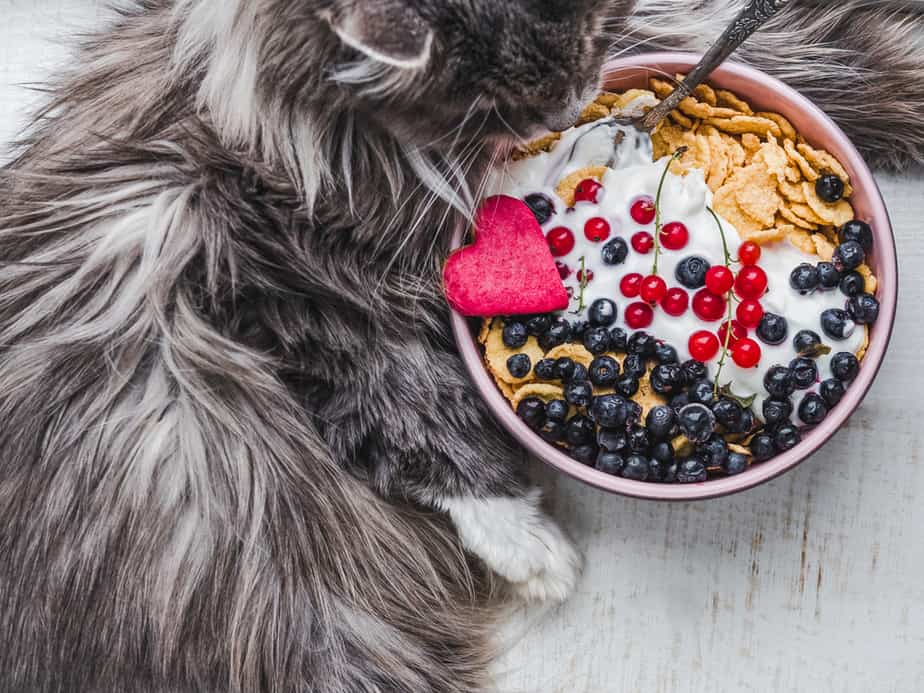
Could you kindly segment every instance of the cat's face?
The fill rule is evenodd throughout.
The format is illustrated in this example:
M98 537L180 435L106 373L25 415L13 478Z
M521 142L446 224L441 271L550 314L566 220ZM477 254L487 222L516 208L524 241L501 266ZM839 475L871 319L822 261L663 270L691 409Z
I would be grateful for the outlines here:
M583 106L592 99L599 86L600 71L608 46L605 23L625 7L612 0L335 0L319 13L336 45L332 52L336 81L355 107L404 139L425 144L441 137L494 138L528 138L543 129L562 130L575 122Z

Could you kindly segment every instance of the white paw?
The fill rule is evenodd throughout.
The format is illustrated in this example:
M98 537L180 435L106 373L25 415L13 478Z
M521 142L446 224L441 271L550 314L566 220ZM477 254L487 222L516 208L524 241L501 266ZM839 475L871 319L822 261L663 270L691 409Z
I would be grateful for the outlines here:
M478 499L473 497L444 499L442 505L449 513L466 548L481 558L494 571L512 583L518 594L529 600L543 601L547 600L564 601L572 593L581 570L581 557L569 540L555 523L539 509L540 492L536 490L523 497Z

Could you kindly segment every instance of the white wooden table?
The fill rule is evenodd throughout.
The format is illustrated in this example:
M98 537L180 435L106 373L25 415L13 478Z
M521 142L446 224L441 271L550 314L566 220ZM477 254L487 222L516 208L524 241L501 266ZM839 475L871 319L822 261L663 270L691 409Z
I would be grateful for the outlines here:
M878 176L895 223L902 276L900 309L890 355L864 405L824 450L793 472L762 487L733 497L694 504L664 505L609 496L566 479L542 472L555 512L583 548L588 568L575 598L549 613L521 612L510 629L521 633L498 667L502 690L553 693L807 692L914 693L924 690L924 516L924 357L924 174ZM33 96L18 85L38 80L66 57L64 38L100 22L105 17L100 0L0 0L0 143L14 134Z

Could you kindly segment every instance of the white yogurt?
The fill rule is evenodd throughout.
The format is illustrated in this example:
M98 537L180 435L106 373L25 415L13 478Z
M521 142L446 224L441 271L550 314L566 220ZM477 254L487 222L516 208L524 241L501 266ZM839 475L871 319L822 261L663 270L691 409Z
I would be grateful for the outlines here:
M654 223L640 226L630 215L631 204L645 194L654 200L667 159L653 163L650 137L608 121L600 121L567 131L552 151L508 164L494 174L490 193L522 198L533 193L543 193L556 203L556 212L542 229L546 232L561 225L570 229L576 241L572 251L556 260L566 263L573 272L563 283L573 291L572 306L561 314L573 321L586 316L587 309L597 298L610 298L619 307L616 324L632 334L624 320L625 308L640 298L625 298L619 288L620 279L631 272L646 276L652 273L654 251L642 255L631 248L631 237L640 230L654 235ZM864 328L859 325L849 338L838 341L828 338L821 328L821 313L828 308L844 308L846 298L838 290L801 295L788 285L791 269L804 262L815 264L819 258L800 251L787 240L763 246L759 265L768 276L768 291L760 300L765 311L785 316L789 332L783 344L773 346L760 341L753 329L748 333L761 347L761 360L756 367L744 369L726 357L719 382L729 383L734 394L744 397L756 396L754 411L759 417L766 394L763 385L764 374L775 364L788 365L797 355L791 340L803 328L816 332L833 351L816 359L821 381L831 377L830 360L837 351L858 352L864 340ZM661 222L681 221L689 231L689 244L677 251L661 248L657 273L672 287L683 287L674 275L679 262L692 255L704 256L712 265L724 264L722 238L709 210L713 197L699 169L683 177L668 172L661 197ZM686 289L692 303L684 314L674 318L655 306L653 323L645 330L676 348L682 361L689 358L688 337L700 330L716 331L726 317L714 322L703 321L691 310L694 291ZM571 172L589 166L608 166L597 203L579 202L569 211L555 193L557 182ZM610 267L602 262L601 251L606 241L592 242L584 236L584 222L594 217L604 217L611 225L609 240L620 235L630 247L624 263ZM721 220L730 253L734 259L742 239L732 224ZM583 257L584 267L593 272L593 279L584 290L584 310L579 310L580 283L576 276ZM818 382L812 388L795 392L793 420L797 422L798 403L809 392L818 392ZM715 374L722 351L709 362L711 376ZM622 142L614 147L616 133L622 133Z

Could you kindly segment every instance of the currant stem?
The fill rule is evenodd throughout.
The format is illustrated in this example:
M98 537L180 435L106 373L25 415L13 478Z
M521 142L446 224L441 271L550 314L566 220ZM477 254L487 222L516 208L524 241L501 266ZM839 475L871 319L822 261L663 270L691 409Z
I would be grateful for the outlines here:
M579 307L572 313L578 315L584 310L584 295L587 284L588 283L585 265L585 256L581 256L580 261L581 265L580 276L580 280Z
M728 306L725 337L721 356L717 366L717 370L714 382L714 396L718 399L720 387L720 378L728 355L732 330L732 312L735 299L732 288L727 293L726 298ZM711 214L715 221L719 231L722 240L725 263L726 268L730 269L731 259L723 227L719 218L711 207L707 207L707 211Z
M654 245L654 259L652 271L653 275L657 276L660 251L660 234L662 226L661 203L661 197L664 184L671 165L685 154L688 149L686 146L680 146L672 155L664 169L661 176L658 187L655 202L655 222Z

